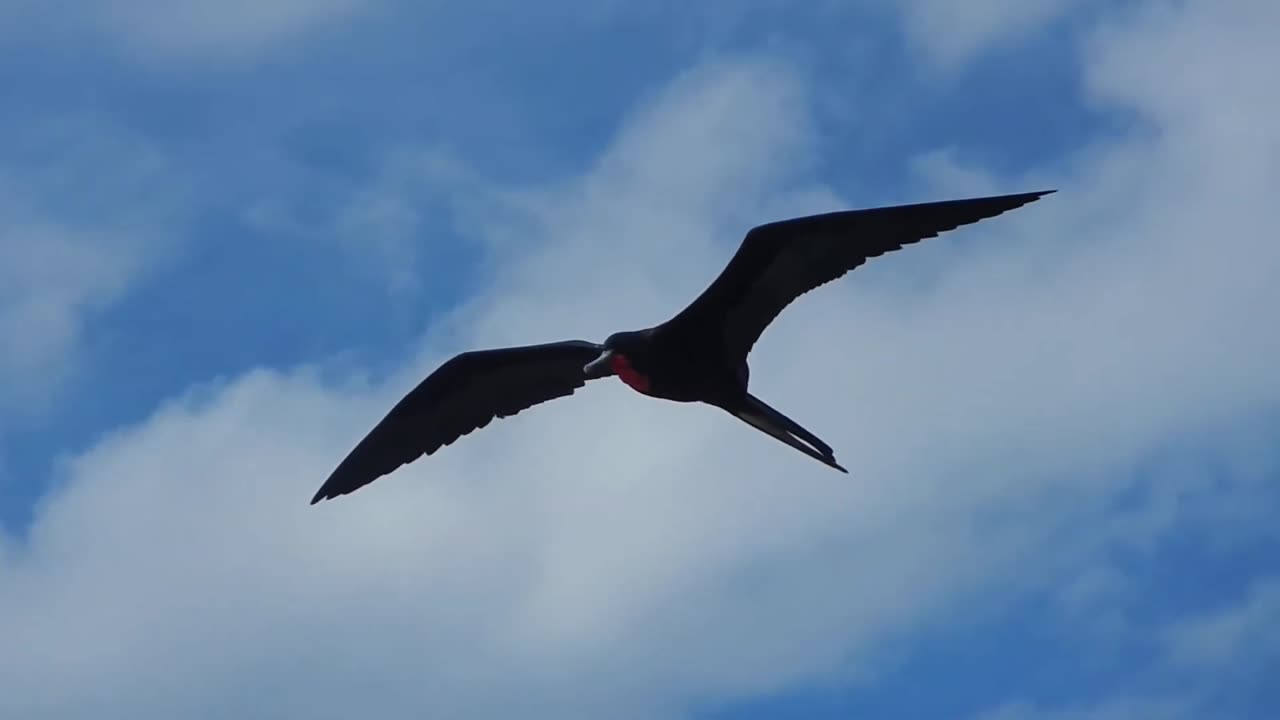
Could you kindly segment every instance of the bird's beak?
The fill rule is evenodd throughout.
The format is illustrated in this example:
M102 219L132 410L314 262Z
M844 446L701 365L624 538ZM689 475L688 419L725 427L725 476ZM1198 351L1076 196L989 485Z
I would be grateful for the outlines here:
M608 376L614 374L612 363L614 355L614 350L605 350L597 359L586 365L583 369L586 379L591 380Z

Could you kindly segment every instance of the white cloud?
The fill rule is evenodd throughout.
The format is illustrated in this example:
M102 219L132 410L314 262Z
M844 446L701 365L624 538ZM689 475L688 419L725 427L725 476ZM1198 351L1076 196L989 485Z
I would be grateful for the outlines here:
M986 50L1019 42L1079 7L1086 5L1089 0L1038 0L1034 3L1017 0L972 0L965 2L950 0L905 0L901 3L908 34L937 67L960 66Z
M1260 667L1273 664L1280 656L1280 577L1257 582L1244 600L1236 606L1185 620L1170 629L1168 635L1169 651L1173 662L1194 668L1236 666Z
M1132 720L1139 718L1146 720L1188 720L1204 717L1182 700L1134 698L1122 698L1091 704L1084 704L1060 708L1046 708L1033 703L1021 702L1010 703L978 716L974 720Z
M1059 185L1064 191L1032 207L882 260L796 304L763 339L752 366L755 391L835 445L853 476L838 475L713 410L651 402L612 382L497 424L352 496L311 508L305 503L331 466L404 390L451 352L471 346L602 334L663 319L713 276L751 222L850 203L810 177L808 162L821 150L806 113L814 88L787 67L766 61L725 62L692 73L644 109L586 177L551 188L507 191L502 223L481 225L497 284L426 339L420 358L384 385L322 383L314 371L257 372L171 403L141 425L115 434L65 467L60 488L39 507L30 537L0 556L0 715L20 717L350 717L356 714L506 716L516 702L528 716L677 715L693 700L754 694L833 672L874 674L882 639L906 631L979 593L995 600L1088 566L1097 547L1129 536L1101 510L1121 490L1112 473L1164 438L1279 403L1280 330L1256 309L1280 304L1272 278L1280 257L1265 213L1280 179L1239 144L1257 133L1224 132L1208 114L1180 113L1150 83L1178 84L1185 74L1155 74L1162 52L1212 66L1232 56L1204 51L1202 37L1137 24L1100 40L1087 68L1097 87L1157 131L1111 141L1082 155L1067 178L1017 180L1019 186ZM1219 3L1187 4L1180 27L1209 19L1245 66L1219 69L1264 76L1278 51ZM893 281L932 252L953 252L957 261L923 293ZM921 198L970 193L982 174L935 174ZM1245 120L1275 126L1275 107L1259 102ZM1204 505L1256 490L1226 482ZM1124 46L1140 39L1153 52L1129 55Z
M335 233L337 240L350 255L354 265L384 276L390 291L398 294L422 289L424 270L440 272L440 259L448 252L436 239L440 237L450 209L462 217L474 206L491 224L494 204L501 204L502 198L491 198L492 188L485 179L478 177L449 152L441 148L410 147L397 147L384 158L371 182L354 190L333 208L332 218L322 219L315 224L332 223L313 229L314 234ZM255 208L251 221L266 227L282 225L280 218L262 214L263 208Z
M10 10L9 33L25 30L41 34L58 33L71 29L97 32L117 48L138 59L153 62L209 60L237 63L258 59L264 52L278 48L318 29L335 26L378 4L378 0L224 0L220 2L193 0L51 0L41 3L21 3ZM6 10L0 6L0 18Z
M1132 669L1143 681L1105 698L1053 706L1026 701L1012 701L976 715L974 720L1114 720L1133 718L1176 720L1209 717L1236 717L1215 706L1214 701L1223 694L1225 681L1243 675L1248 683L1256 678L1264 683L1280 652L1280 578L1265 577L1256 581L1242 599L1226 607L1181 618L1170 623L1159 632L1158 654L1148 667Z
M198 0L103 0L99 16L103 27L137 51L165 56L208 56L232 58L242 54L254 54L276 43L289 40L315 27L340 22L370 4L369 0L224 0L215 4Z
M0 165L0 339L6 350L0 354L0 418L41 412L51 393L78 368L78 344L88 321L119 298L142 273L162 259L177 239L164 231L172 216L181 183L169 174L166 159L145 141L93 119L57 119L38 129L9 139L22 151L10 154L11 163Z

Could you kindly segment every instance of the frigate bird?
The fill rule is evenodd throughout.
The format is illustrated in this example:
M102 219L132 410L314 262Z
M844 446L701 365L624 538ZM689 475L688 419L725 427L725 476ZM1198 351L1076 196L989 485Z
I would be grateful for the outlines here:
M766 223L750 229L721 274L691 303L668 321L645 329L615 332L601 344L580 340L468 351L452 357L410 391L352 450L321 486L310 503L350 493L501 418L506 418L538 404L572 394L591 380L614 376L639 393L658 399L715 406L832 468L845 472L828 444L749 392L748 355L766 328L784 308L804 294L837 279L873 258L926 238L1018 208L1056 191L1043 191L831 212Z

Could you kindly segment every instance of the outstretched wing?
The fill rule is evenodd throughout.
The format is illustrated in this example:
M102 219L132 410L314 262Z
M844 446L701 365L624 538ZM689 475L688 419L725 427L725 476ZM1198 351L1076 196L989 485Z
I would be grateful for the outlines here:
M833 212L764 224L749 230L735 255L714 282L670 323L674 325L721 328L726 345L733 357L745 358L766 328L786 306L805 293L838 278L874 257L955 228L989 218L1029 203L1055 191L1048 191Z
M464 352L447 361L409 392L336 468L314 496L311 503L349 493L476 430L486 426L495 418L506 418L537 404L570 395L586 384L583 368L603 351L600 345L584 341L566 341L544 344Z

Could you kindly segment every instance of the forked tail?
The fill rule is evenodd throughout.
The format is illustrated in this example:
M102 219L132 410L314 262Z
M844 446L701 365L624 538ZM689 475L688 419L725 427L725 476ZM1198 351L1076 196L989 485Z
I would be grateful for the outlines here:
M729 411L735 416L762 431L819 461L842 472L849 472L836 461L831 447L800 425L752 395L747 394L742 405Z

